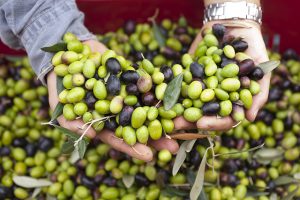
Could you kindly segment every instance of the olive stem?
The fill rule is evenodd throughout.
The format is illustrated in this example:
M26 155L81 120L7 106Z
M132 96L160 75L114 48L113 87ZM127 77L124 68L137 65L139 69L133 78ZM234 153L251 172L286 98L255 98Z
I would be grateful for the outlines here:
M156 103L155 107L158 108L158 106L161 102L163 100L159 100L157 104Z
M89 129L89 127L90 129L93 124L91 123L85 130L78 140L77 139L74 143L74 147L78 145L78 144L83 138L86 134Z
M153 22L151 23L155 23L155 21L159 13L159 9L157 8L155 11L155 12L153 16L148 18L148 21Z

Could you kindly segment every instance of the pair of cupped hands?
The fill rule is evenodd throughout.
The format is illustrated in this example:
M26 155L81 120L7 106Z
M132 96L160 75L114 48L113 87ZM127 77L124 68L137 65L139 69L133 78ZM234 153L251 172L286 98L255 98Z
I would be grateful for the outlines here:
M108 144L113 148L135 158L146 161L151 161L153 158L153 152L150 147L152 147L157 150L167 149L175 155L179 148L179 146L177 142L164 136L158 140L149 140L147 145L136 143L133 148L125 143L124 141L116 137L112 131L105 129L98 133L94 129L90 128L87 133L87 136L91 138L98 138L103 142ZM268 56L259 25L253 22L247 21L238 21L242 26L233 25L227 28L227 34L231 35L235 37L240 37L248 43L248 48L245 53L252 57L256 65L257 64L268 60ZM216 116L204 116L195 123L188 122L182 117L178 117L174 119L175 129L180 130L199 129L208 131L212 130L221 131L230 129L237 124L230 116L220 118ZM261 87L261 92L254 97L252 107L246 111L246 118L250 121L254 120L260 108L264 105L267 100L270 81L270 74L266 74L259 82ZM58 98L56 84L56 76L53 71L48 74L47 81L49 93L49 103L52 110L54 110L56 105L58 102ZM73 121L67 121L62 115L57 119L59 124L64 127L81 135L84 131L79 128L84 124L82 120L78 119ZM90 40L83 42L88 45L89 45L92 51L103 53L107 48L102 44L94 40ZM189 53L193 54L202 39L201 32L200 32L194 41L190 48ZM215 23L220 23L233 24L238 23L235 21L213 21L205 24L202 29L210 27Z

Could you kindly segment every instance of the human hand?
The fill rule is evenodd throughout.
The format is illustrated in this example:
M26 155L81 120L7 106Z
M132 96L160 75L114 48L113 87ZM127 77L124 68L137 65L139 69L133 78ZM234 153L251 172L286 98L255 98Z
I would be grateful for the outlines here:
M143 144L138 143L133 146L133 148L120 139L115 136L114 132L107 129L105 129L98 133L93 129L88 129L86 134L89 138L93 138L97 137L103 142L109 144L113 148L117 150L125 153L133 157L146 161L151 161L153 157L152 151L150 147ZM49 93L49 101L50 107L53 111L59 101L58 98L56 84L56 75L52 70L47 77L47 82ZM176 141L163 137L160 139L155 141L153 140L149 140L148 144L157 150L168 149L172 153L176 153L179 147ZM72 121L67 121L63 116L59 116L57 120L58 120L59 124L67 129L82 135L85 130L80 129L84 123L81 119L77 119ZM93 40L83 42L89 46L93 52L97 52L104 53L107 48L102 44L97 41Z
M268 61L268 57L265 45L262 37L261 32L259 25L254 22L250 21L238 21L238 23L242 23L243 27L226 27L227 29L226 35L231 35L235 37L240 37L248 43L248 49L244 52L247 54L254 60L255 64L258 64L262 62ZM253 103L251 108L246 111L246 118L250 121L254 121L257 114L260 108L267 102L271 73L265 75L262 79L258 81L260 85L261 92L253 97ZM230 116L226 117L219 118L216 116L204 116L197 121L197 128L204 130L227 130L232 128L236 123ZM178 124L176 128L178 129L191 128L195 128L196 124L194 124L187 122L181 117L174 120L179 122L174 124ZM194 41L189 51L190 54L193 54L202 39L201 31ZM214 21L205 24L202 29L210 28L214 23L225 24L236 23L236 21Z

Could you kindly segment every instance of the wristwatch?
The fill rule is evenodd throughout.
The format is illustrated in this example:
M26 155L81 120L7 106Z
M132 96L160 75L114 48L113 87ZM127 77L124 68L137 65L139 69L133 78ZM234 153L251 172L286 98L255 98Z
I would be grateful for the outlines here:
M215 20L239 19L246 19L255 21L259 23L260 25L262 22L262 11L261 7L253 3L248 3L245 1L241 1L237 2L228 2L211 4L206 7L204 13L204 23Z

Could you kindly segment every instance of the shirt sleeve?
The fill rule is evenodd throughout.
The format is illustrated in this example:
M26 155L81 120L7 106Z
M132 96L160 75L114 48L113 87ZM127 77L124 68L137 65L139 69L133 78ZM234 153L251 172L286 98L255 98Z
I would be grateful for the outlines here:
M60 41L64 33L71 32L77 36L81 40L97 39L94 35L87 30L83 23L84 19L84 14L78 10L75 0L0 0L0 40L11 48L20 49L25 49L29 57L32 66L39 79L45 84L45 76L53 67L50 61L53 54L42 51L41 48L43 47L52 45Z

